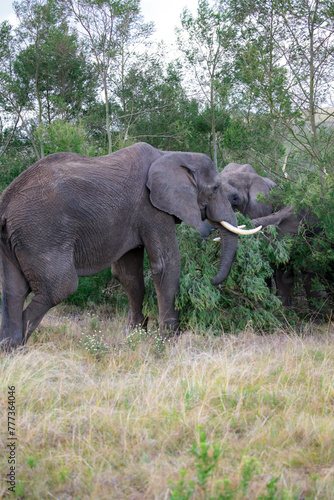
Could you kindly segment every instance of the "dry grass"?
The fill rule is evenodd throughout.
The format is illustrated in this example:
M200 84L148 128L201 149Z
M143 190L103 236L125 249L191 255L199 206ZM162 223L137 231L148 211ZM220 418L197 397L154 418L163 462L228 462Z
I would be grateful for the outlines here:
M241 483L243 457L256 460L256 471L245 496L239 492L233 498L259 498L267 492L265 487L272 478L278 478L278 493L268 498L334 499L334 329L332 324L321 331L311 331L304 337L281 332L268 336L258 336L250 329L237 336L205 337L186 332L177 342L164 344L159 339L147 338L138 333L126 340L121 336L122 324L115 320L100 320L98 316L64 317L62 308L45 318L43 325L25 349L10 356L1 353L0 364L1 396L1 424L3 443L1 447L2 477L0 496L7 497L5 477L8 469L6 445L7 439L7 387L15 385L17 404L17 445L16 496L23 499L168 499L181 483L180 471L184 469L184 489L194 480L194 492L191 498L226 498L217 494L222 479L227 476L233 487ZM193 443L199 440L199 424L204 429L208 441L221 449L222 453L205 487L200 487L196 478L196 459L190 451ZM91 342L94 333L103 338L94 352Z

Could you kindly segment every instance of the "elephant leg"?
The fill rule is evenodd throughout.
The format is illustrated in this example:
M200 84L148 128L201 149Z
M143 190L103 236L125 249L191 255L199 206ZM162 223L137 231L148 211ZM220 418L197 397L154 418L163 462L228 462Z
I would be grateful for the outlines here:
M17 267L4 255L2 255L2 320L0 332L0 343L1 347L5 348L15 347L22 344L23 339L22 335L23 325L23 311L24 303L30 291L30 287L21 270Z
M144 252L144 247L138 247L124 254L117 262L113 263L111 267L113 276L122 284L128 299L129 305L129 311L126 331L136 326L142 326L145 330L147 327L147 318L144 318L142 311L145 291L143 268Z
M151 239L155 243L154 248L150 243L146 248L151 268L152 275L157 295L159 311L159 321L161 333L165 335L179 332L178 317L178 313L175 308L175 297L179 287L180 265L180 255L174 226L172 231L167 231L164 239L159 241Z
M275 272L275 279L277 294L282 302L283 306L288 307L292 305L292 295L294 284L294 272L292 268L287 270L282 266L278 266Z
M69 262L68 266L63 264L69 259L67 255L52 259L52 267L43 267L43 273L39 276L34 275L33 285L31 286L34 296L30 303L23 312L23 342L25 343L33 332L38 326L48 310L60 303L76 291L78 284L78 277L73 264Z

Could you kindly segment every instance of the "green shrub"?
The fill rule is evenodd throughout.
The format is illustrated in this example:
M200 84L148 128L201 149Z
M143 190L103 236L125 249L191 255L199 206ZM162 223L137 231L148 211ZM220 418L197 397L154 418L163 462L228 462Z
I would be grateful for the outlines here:
M66 300L66 302L82 308L86 306L88 302L92 302L98 305L104 303L108 298L108 286L110 286L112 278L110 268L108 268L103 271L97 274L91 276L83 277L79 277L79 284L76 292Z
M321 291L316 309L330 313L333 307L334 287L334 221L333 217L334 209L334 167L329 165L322 171L314 166L299 172L295 179L284 182L280 191L279 201L287 205L294 206L297 213L304 210L309 216L309 221L300 225L298 234L292 236L291 254L289 263L294 269L297 279L303 275L306 270L314 273L313 290Z

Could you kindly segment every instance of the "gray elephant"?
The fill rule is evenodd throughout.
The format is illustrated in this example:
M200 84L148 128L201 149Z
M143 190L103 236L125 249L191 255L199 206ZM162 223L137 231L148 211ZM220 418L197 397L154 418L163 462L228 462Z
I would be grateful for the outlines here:
M178 316L173 303L179 284L180 258L174 223L180 220L199 228L202 219L209 218L219 228L222 244L222 254L218 272L211 282L216 286L228 275L237 247L237 235L221 225L225 224L237 233L234 213L222 187L218 171L208 156L197 153L162 152L145 143L139 143L106 156L92 158L70 153L59 153L45 157L18 176L2 194L0 200L1 259L2 269L2 321L0 333L1 345L7 348L25 343L48 310L72 294L78 287L78 277L94 274L110 265L123 286L129 301L128 326L143 324L142 304L145 291L143 275L143 254L146 247L157 294L161 329L165 332L178 332ZM31 291L34 297L24 310L25 300Z
M272 188L276 186L275 182L268 178L258 175L253 167L248 164L243 164L229 163L223 170L220 175L223 189L234 210L252 218L258 218L272 213L272 207L269 200L268 203L258 200L258 194L268 196ZM204 221L200 228L200 232L203 238L207 238L214 227L208 221Z

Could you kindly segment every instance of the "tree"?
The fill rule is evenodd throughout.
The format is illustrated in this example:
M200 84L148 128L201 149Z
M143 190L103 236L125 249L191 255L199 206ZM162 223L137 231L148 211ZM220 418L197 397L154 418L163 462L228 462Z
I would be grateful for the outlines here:
M114 95L115 101L113 107L117 107L117 102L122 103L118 108L117 113L120 133L119 142L124 145L127 141L144 140L158 148L165 149L190 149L196 151L189 143L192 135L194 118L198 112L198 107L196 103L189 100L182 86L181 68L179 64L171 62L165 65L158 56L148 55L139 60L143 64L133 64L124 76L120 99L116 91Z
M108 152L111 153L112 149L112 137L110 117L110 98L108 82L108 78L112 63L116 58L120 44L128 35L132 28L135 24L139 14L139 0L67 0L67 5L84 38L94 60L103 90L105 105L105 116L106 132L108 139Z
M14 135L17 128L23 103L22 94L18 90L18 86L16 85L13 67L15 56L15 49L12 28L8 22L4 21L0 26L0 100L1 120L1 145L0 156L4 154L10 143ZM6 123L15 122L8 136L5 132Z
M218 165L217 131L220 120L220 111L228 106L229 93L231 86L231 70L234 52L235 36L235 30L230 22L228 10L211 8L207 0L200 0L196 18L191 14L189 10L185 9L182 14L181 19L182 28L177 31L178 48L183 54L188 67L192 72L196 84L199 88L200 98L203 107L208 109L212 146L212 154L215 164Z
M28 98L26 102L26 107L31 110L35 109L35 102L37 102L37 145L39 145L39 152L35 147L37 157L44 157L44 147L42 127L45 123L51 124L54 119L72 119L80 114L83 107L87 106L95 97L95 83L92 70L80 48L75 34L70 34L65 14L52 0L43 1L37 0L24 0L20 3L15 2L15 9L20 21L20 25L18 29L19 39L24 46L17 54L14 65L15 73Z
M278 131L286 146L283 168L289 169L289 162L293 161L291 168L296 168L296 152L303 153L302 163L306 162L303 154L307 155L312 164L324 169L328 160L328 152L332 139L330 123L334 116L329 108L333 82L334 26L334 8L332 0L245 0L231 1L235 21L239 23L244 34L260 41L260 50L251 42L251 50L255 51L255 57L247 54L247 42L243 48L244 63L243 70L244 83L252 90L257 89L261 72L266 76L261 85L262 91L257 94L256 111L265 105L271 113L276 113L276 122L281 125ZM263 44L261 40L267 40L266 65L262 64L261 57ZM255 66L256 72L251 74Z

